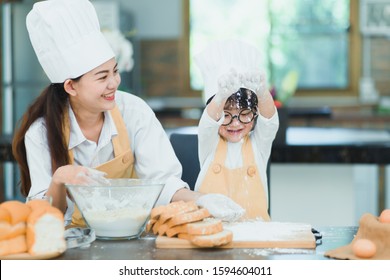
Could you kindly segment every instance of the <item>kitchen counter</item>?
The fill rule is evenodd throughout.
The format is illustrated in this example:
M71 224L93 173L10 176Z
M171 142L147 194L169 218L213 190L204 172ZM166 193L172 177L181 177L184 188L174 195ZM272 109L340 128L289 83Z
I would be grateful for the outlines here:
M176 260L254 260L258 259L263 260L274 260L278 259L283 260L329 260L329 258L324 257L324 253L328 250L337 248L350 243L357 231L357 227L331 227L319 227L315 228L322 234L322 244L318 245L316 249L296 249L270 248L264 249L260 248L250 249L157 249L155 246L155 235L149 235L143 236L139 239L115 241L95 240L89 247L69 249L56 259L63 260Z

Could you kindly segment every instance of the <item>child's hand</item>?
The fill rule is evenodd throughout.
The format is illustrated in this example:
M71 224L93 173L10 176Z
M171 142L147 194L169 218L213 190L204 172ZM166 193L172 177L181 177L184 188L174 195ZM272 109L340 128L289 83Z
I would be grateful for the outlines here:
M219 77L218 82L218 91L214 98L218 105L219 105L229 97L240 88L240 86L237 73L234 69L231 69L230 71L226 73Z
M267 91L266 88L266 81L265 74L259 71L250 71L252 72L247 72L239 75L239 77L240 81L243 86L244 87L253 90L260 100Z

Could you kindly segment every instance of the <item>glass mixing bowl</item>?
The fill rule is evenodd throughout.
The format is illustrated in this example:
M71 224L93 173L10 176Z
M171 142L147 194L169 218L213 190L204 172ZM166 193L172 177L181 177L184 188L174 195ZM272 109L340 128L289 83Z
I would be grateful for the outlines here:
M75 203L79 209L88 227L94 229L97 239L129 239L138 238L142 233L149 218L151 210L154 206L160 195L164 186L163 183L151 180L135 179L109 179L109 184L105 185L78 185L66 184L66 187Z

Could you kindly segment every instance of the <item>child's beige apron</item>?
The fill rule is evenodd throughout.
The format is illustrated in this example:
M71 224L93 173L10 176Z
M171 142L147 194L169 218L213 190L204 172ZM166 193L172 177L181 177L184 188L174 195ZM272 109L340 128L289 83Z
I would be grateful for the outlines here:
M251 143L249 137L245 137L242 149L243 166L235 169L229 169L224 166L227 153L227 142L221 138L218 144L214 160L207 171L206 175L199 191L205 193L220 193L229 197L243 207L246 211L244 218L250 219L260 217L269 222L270 218L267 210L268 204L263 186L255 160Z
M107 173L107 178L137 178L134 169L134 159L132 151L130 147L130 142L128 136L126 127L119 110L117 106L110 112L116 126L118 133L112 140L114 151L115 158L94 168L100 171ZM72 216L72 222L71 226L85 226L85 223L77 206L75 204L74 208L74 212ZM65 132L64 130L67 141L69 141L70 133L70 129L68 119L70 119L66 116ZM74 164L74 159L72 150L69 150L70 164Z

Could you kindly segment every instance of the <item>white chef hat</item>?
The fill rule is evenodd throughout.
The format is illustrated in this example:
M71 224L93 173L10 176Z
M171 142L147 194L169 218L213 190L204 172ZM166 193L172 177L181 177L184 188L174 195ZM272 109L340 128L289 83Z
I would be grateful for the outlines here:
M97 15L93 6L88 0L46 0L34 4L33 8L27 16L26 23L32 45L42 67L52 83L61 83L70 78L76 78L86 73L114 57L115 55L109 44L102 33L101 33Z
M263 66L263 59L259 50L255 46L243 41L235 39L226 39L213 42L198 54L193 57L195 61L201 71L204 83L203 98L205 102L211 97L217 93L218 89L218 80L222 75L227 73L233 69L239 74L243 74L252 71L262 72ZM242 87L251 89L245 85L241 85Z

